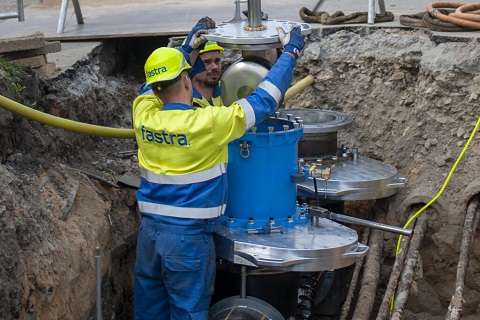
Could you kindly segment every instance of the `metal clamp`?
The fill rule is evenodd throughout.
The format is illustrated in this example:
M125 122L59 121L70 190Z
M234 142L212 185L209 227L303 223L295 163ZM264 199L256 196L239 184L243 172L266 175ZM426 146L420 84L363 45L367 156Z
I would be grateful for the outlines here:
M252 234L262 234L279 233L283 233L283 227L281 226L273 227L270 225L266 225L255 229L247 229L247 233Z

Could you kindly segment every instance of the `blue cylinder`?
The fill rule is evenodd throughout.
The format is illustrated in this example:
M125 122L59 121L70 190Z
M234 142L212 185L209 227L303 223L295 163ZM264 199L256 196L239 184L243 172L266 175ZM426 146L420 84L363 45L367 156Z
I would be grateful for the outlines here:
M303 128L294 127L293 122L282 119L275 119L271 118L246 133L241 138L229 143L228 181L228 196L225 217L225 225L233 227L240 226L250 228L256 228L266 226L284 226L293 225L300 212L296 200L296 184L290 178L292 174L298 173L298 141L302 135Z

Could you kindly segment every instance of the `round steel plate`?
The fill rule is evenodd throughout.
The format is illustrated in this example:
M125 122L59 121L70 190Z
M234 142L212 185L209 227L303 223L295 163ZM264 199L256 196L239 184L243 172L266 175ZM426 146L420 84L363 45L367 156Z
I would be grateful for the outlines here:
M327 183L323 178L317 178L317 192L320 200L366 200L383 198L392 195L398 191L398 189L404 187L406 183L406 179L397 177L397 170L394 166L372 159L359 156L357 160L351 159L337 163L331 172L331 176ZM298 195L315 197L315 188L313 179L310 178L305 181L297 184L297 191Z
M217 41L221 46L235 50L263 50L278 47L282 46L281 45L276 28L281 27L287 32L296 26L300 26L303 35L311 33L311 29L310 25L303 23L299 23L283 20L262 20L262 25L265 26L265 30L255 31L246 30L248 27L248 20L242 20L242 21L222 23L217 25L217 27L204 36L209 40Z
M314 135L319 133L334 132L344 129L351 125L353 118L345 114L340 112L328 110L312 109L279 109L280 114L279 117L286 118L288 114L292 114L292 119L299 117L303 120L304 130L304 136L309 135Z
M283 233L251 234L247 232L246 228L229 228L222 225L216 232L216 249L219 256L234 263L271 269L290 271L319 271L342 268L355 263L356 259L366 254L368 247L358 243L358 235L354 230L331 220L323 218L314 218L308 223L283 228Z

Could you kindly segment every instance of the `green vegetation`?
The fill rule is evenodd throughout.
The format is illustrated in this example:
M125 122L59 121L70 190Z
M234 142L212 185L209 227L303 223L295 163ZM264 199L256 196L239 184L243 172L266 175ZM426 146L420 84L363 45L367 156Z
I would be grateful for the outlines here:
M14 64L0 57L0 81L4 82L9 85L14 92L19 93L27 87L17 83L18 76L22 75L24 71L21 67Z

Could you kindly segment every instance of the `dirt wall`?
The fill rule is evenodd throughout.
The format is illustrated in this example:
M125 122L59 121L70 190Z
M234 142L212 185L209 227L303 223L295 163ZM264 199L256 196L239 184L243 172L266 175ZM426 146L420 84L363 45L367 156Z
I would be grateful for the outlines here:
M353 117L353 125L339 133L339 143L358 147L360 154L396 166L400 176L408 179L407 186L389 199L386 223L403 227L410 214L417 212L410 209L414 204L418 209L433 199L440 191L473 130L478 118L478 98L480 75L480 45L476 39L440 36L419 30L370 28L338 28L324 30L311 35L312 42L308 44L298 65L297 75L313 74L316 80L314 85L288 104L293 108L317 108L341 111ZM442 193L429 212L427 232L420 250L421 260L411 292L407 308L413 313L425 313L438 316L445 315L454 289L457 264L467 203L477 194L480 164L480 149L479 138L475 137ZM479 304L478 259L480 252L476 236L467 271L463 315L475 315ZM386 268L381 271L388 274L398 237L385 233L386 244L383 250ZM424 314L418 318L427 319Z
M95 246L101 248L103 309L105 318L127 319L131 318L135 232L138 225L133 190L111 186L125 173L137 173L137 160L134 156L123 156L118 153L135 149L134 140L120 140L83 135L38 124L0 109L0 173L0 257L0 319L92 319L95 313ZM295 82L308 74L315 76L315 84L287 102L288 108L317 108L340 111L354 117L353 125L339 133L339 143L358 147L361 155L395 165L400 176L408 179L407 186L391 197L377 201L373 206L375 211L384 213L385 223L401 227L411 214L439 192L477 121L480 72L480 45L476 40L435 36L427 32L407 29L359 28L331 28L313 32L297 65ZM475 137L440 198L428 212L428 227L420 250L421 262L418 266L406 311L411 319L426 319L444 316L454 289L456 268L467 202L478 193L477 183L480 161L480 141ZM131 127L130 107L141 79L115 69L112 60L127 56L103 46L92 56L57 78L32 84L19 99L6 82L0 84L9 97L40 110L83 122L120 127ZM467 271L463 318L480 316L479 240L476 236ZM383 233L382 264L377 301L384 290L395 255L396 235ZM130 71L132 66L124 62Z

